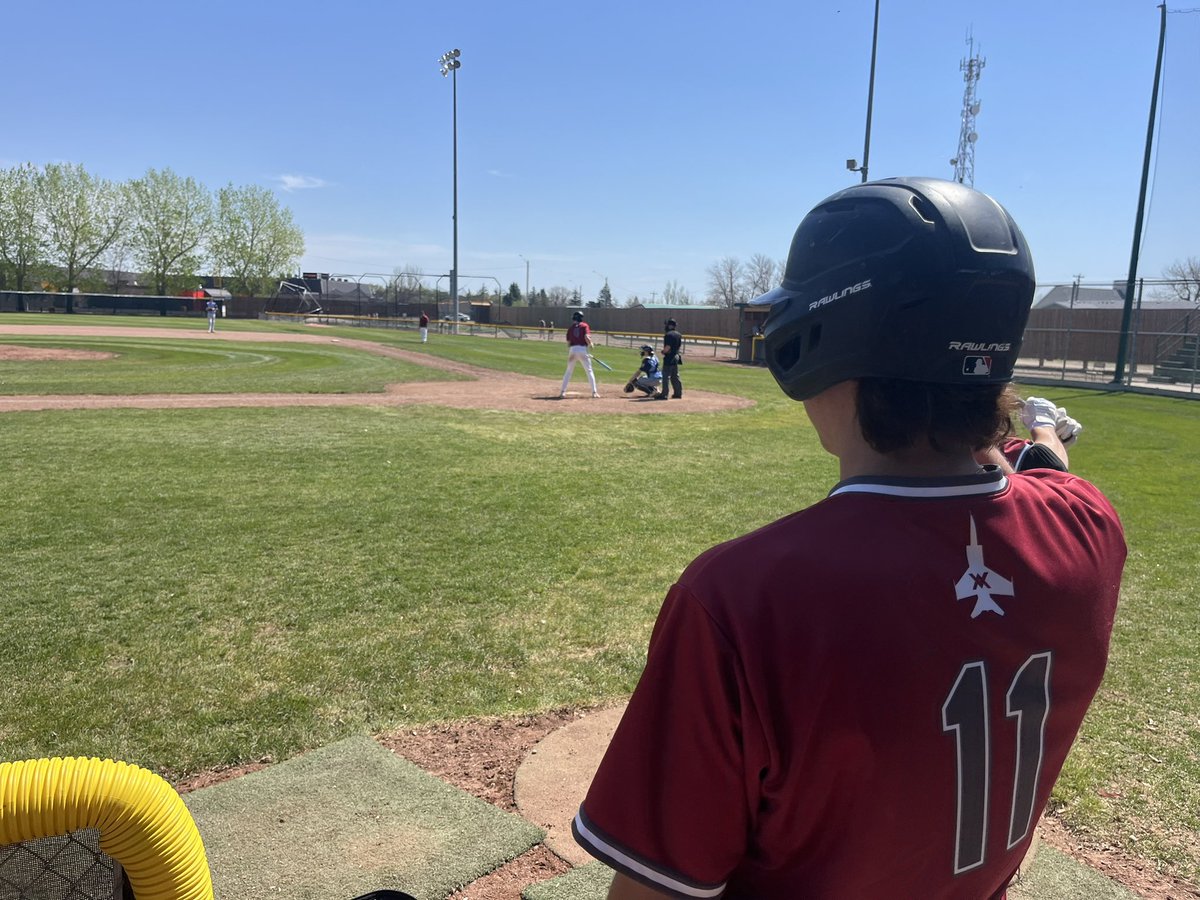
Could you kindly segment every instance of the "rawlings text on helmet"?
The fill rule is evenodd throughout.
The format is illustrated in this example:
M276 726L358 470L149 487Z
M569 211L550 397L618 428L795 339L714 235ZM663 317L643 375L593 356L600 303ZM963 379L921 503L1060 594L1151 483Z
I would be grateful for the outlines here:
M809 311L811 311L838 300L848 295L871 288L871 283L870 279L866 279L858 283L846 287L837 292L825 296L809 304Z
M1003 352L1010 351L1012 346L1011 342L997 342L987 343L973 342L951 341L948 346L948 350L962 350L978 352L994 351Z

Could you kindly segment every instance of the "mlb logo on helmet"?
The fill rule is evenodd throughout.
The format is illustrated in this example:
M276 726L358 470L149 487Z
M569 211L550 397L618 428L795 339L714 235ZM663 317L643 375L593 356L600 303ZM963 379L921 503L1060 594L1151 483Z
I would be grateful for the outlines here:
M964 358L963 369L963 375L970 375L983 376L990 375L992 368L992 357L988 356L969 356Z

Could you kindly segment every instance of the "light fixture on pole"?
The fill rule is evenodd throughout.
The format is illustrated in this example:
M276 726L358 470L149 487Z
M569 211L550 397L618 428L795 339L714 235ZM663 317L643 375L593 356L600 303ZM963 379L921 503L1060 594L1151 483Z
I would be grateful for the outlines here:
M457 210L457 109L456 74L461 65L459 49L454 49L442 55L439 59L441 76L451 75L452 84L452 119L453 173L453 207L452 211L453 235L452 266L450 272L450 288L454 317L454 333L459 332L458 271L458 233Z
M525 301L527 305L531 305L531 301L529 295L529 271L530 265L529 260L525 258L522 254L517 254L525 263L526 270L525 291Z

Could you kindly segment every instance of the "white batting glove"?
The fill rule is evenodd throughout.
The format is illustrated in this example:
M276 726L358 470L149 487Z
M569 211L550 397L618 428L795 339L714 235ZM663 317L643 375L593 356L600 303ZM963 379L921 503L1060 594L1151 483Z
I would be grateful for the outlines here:
M1083 426L1076 420L1068 415L1064 408L1058 407L1055 425L1056 433L1065 447L1069 447L1075 443L1079 435L1083 430Z
M1058 417L1058 408L1049 400L1037 397L1028 397L1023 400L1020 415L1022 423L1031 430L1035 427L1045 427L1056 428Z

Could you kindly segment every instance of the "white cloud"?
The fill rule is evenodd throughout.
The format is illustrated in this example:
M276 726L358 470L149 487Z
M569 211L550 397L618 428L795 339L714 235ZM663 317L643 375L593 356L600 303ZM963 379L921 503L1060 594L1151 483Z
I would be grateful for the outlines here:
M324 179L304 175L286 174L276 175L276 178L285 192L291 192L296 190L320 188L329 185Z
M510 179L514 177L512 174L494 169L487 170L487 174L494 177Z

